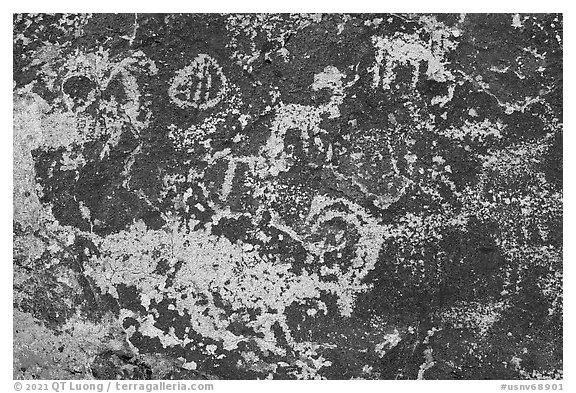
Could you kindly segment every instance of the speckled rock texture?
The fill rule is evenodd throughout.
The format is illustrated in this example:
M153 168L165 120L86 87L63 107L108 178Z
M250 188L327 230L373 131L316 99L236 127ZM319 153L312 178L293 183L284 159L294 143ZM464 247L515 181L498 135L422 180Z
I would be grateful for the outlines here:
M200 14L17 14L13 16L14 184L13 255L14 277L14 379L562 379L562 15L538 14L382 14L264 15Z

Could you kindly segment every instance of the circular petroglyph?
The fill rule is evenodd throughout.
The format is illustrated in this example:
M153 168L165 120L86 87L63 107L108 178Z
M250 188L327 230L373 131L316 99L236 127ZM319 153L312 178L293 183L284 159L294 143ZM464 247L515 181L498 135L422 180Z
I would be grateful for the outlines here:
M90 141L99 141L104 142L100 156L102 158L109 154L111 148L117 147L125 131L131 132L135 137L139 137L141 130L148 127L152 113L149 108L151 103L142 92L140 86L140 78L145 78L157 73L156 64L141 51L133 52L129 56L121 58L111 57L108 50L85 52L78 50L66 59L63 69L65 73L62 78L60 87L61 101L64 105L64 112L73 117L83 143Z
M112 59L107 51L91 52L86 53L78 51L67 59L65 66L67 72L62 81L61 86L62 98L68 109L80 114L93 104L98 107L101 113L106 113L115 118L119 117L119 113L124 112L131 125L141 129L148 124L141 121L140 113L147 103L143 98L139 85L137 75L152 75L157 73L157 69L154 63L141 51L135 52L131 56L118 60ZM149 118L151 114L147 113L145 117Z
M62 85L62 90L66 104L72 109L84 108L95 100L97 85L89 76L78 73L74 73L64 79Z
M352 272L354 276L362 277L372 269L378 257L379 251L384 239L383 228L378 224L377 220L368 214L363 208L351 201L343 198L335 199L323 196L316 196L312 202L305 226L305 247L311 254L319 256L322 261L326 252L342 251L350 242L354 243L355 253L351 260L344 262L343 268Z
M189 65L176 72L168 91L170 97L175 104L182 108L196 108L204 110L214 107L219 103L227 92L228 88L228 84L227 79L223 73L221 68L213 58L205 54L199 54Z

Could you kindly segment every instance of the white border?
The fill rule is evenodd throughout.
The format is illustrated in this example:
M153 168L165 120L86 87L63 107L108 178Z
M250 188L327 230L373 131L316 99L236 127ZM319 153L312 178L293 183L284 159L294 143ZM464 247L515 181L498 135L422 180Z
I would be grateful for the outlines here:
M396 2L380 0L374 1L355 0L346 2L298 0L279 1L213 1L163 1L149 2L100 0L95 2L40 0L22 2L3 3L0 23L2 52L6 60L1 63L2 71L1 87L3 131L0 135L2 179L5 191L2 195L0 235L2 259L6 265L0 276L0 287L2 291L0 311L3 318L0 363L0 390L8 392L13 391L12 371L12 186L12 96L12 82L8 77L12 71L12 12L151 12L167 13L174 12L397 12L544 12L563 12L564 71L564 130L564 199L564 254L564 378L563 385L564 391L575 391L573 374L574 370L574 357L568 348L576 348L576 343L572 334L576 329L573 317L575 245L571 224L576 222L574 183L571 178L576 171L576 155L571 151L575 147L573 97L575 79L573 75L574 65L574 25L576 21L567 1L519 1L485 0L472 3L451 1L424 1ZM263 391L278 390L282 392L295 390L314 391L321 390L342 392L352 390L383 392L388 391L425 392L496 392L504 381L489 381L266 381L215 381L216 392ZM511 381L510 383L532 384L532 381ZM533 381L537 384L547 381Z

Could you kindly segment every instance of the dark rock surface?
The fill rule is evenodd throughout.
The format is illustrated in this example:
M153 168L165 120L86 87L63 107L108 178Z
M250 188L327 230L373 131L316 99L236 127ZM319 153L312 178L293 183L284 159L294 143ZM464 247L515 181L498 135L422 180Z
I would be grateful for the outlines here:
M341 15L15 14L14 19L14 379L311 379L560 379L562 374L562 16L549 14Z

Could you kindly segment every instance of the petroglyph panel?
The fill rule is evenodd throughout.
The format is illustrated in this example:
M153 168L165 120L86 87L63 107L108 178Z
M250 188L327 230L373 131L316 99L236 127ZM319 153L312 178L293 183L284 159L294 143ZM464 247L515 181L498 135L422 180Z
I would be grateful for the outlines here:
M14 277L14 379L563 379L562 224L562 15L550 14L15 14L13 19L14 183L13 255Z

